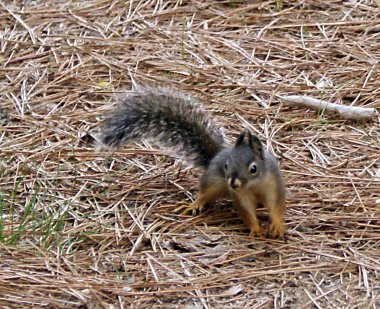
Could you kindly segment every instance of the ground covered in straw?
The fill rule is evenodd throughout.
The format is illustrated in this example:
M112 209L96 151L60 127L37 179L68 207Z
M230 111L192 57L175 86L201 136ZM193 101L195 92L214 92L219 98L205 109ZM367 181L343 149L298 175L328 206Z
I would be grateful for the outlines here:
M280 98L284 95L303 95L347 105L380 108L380 3L375 1L109 1L19 1L0 2L0 306L11 308L29 307L52 308L244 308L380 308L380 130L378 114L368 122L346 121L324 111L317 112L283 105ZM200 215L186 216L173 211L178 207L193 200L197 194L197 180L201 171L185 166L182 161L147 143L132 144L113 153L94 152L94 139L100 122L119 92L132 90L135 85L167 85L191 93L224 125L228 140L232 141L244 127L253 130L279 158L288 191L286 221L288 241L252 238L228 200L219 202ZM261 209L259 213L264 230L268 225L267 214Z

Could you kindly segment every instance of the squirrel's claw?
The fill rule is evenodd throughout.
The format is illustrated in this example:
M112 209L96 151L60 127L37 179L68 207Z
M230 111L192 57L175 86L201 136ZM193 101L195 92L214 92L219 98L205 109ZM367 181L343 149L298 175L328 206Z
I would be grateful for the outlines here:
M198 200L197 200L189 205L185 205L187 206L180 207L181 209L185 208L181 213L185 215L196 215L203 211L204 207L204 205L198 202Z
M258 223L255 224L249 227L251 231L249 235L252 237L257 237L261 239L263 239L264 238L260 227Z
M269 231L270 235L274 238L278 238L284 241L285 241L285 235L284 230L281 224L276 224L272 222L269 227Z

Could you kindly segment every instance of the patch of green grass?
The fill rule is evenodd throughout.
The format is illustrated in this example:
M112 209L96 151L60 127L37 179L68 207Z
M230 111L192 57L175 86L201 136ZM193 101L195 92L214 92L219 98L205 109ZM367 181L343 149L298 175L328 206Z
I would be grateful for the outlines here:
M283 0L276 0L275 5L276 11L278 12L282 10L283 10Z
M309 31L307 26L301 26L300 35L301 33L301 39L302 47L305 48L305 40L304 38L309 35Z
M3 192L0 193L0 242L9 245L16 245L27 238L38 245L45 248L50 244L49 240L61 234L63 230L66 217L66 211L55 211L55 207L41 207L45 204L56 204L48 197L48 190L52 189L46 184L41 184L36 179L30 191L26 191L22 188L25 184L30 183L30 179L26 175L33 175L38 173L38 165L36 164L33 169L24 165L18 169L11 191L9 193ZM53 186L57 183L54 179ZM23 192L22 196L19 192ZM56 176L57 179L59 172Z
M126 268L123 262L123 258L120 258L120 265L118 265L115 263L111 261L109 261L110 264L115 273L116 279L121 280L127 280L130 276L128 270L128 268Z
M319 122L323 120L323 118L325 111L327 107L327 104L323 106L320 104L317 111L318 121ZM319 96L322 97L322 94ZM322 103L322 99L321 97L321 101Z
M226 2L228 3L226 4L228 8L229 8L233 9L237 7L236 3L232 2L234 1L228 1L230 2Z
M61 236L65 226L65 222L67 221L67 214L66 210L59 210L56 214L47 216L42 220L39 221L38 227L40 231L41 235L39 242L42 248L48 249L51 245L55 244L59 244L61 241Z
M15 245L21 238L24 234L28 232L29 227L31 219L33 216L33 212L37 201L37 197L39 193L39 188L35 187L31 196L29 200L26 204L25 208L18 217L15 213L14 203L10 202L9 214L6 216L5 212L6 208L6 203L3 197L1 198L0 207L0 238L1 242L11 245ZM8 216L9 220L7 223L4 219ZM9 230L7 231L5 226L9 226ZM15 186L16 189L19 184ZM14 194L11 195L14 197Z

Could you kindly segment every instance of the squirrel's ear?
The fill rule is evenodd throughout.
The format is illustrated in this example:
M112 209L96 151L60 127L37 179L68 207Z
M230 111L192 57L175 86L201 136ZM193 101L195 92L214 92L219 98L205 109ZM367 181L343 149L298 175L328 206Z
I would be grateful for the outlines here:
M244 144L245 132L242 132L238 137L236 140L235 145L235 147L237 147L243 144Z
M252 133L248 131L248 141L249 145L253 151L255 153L260 156L261 159L263 159L263 149L262 144L258 137L254 135L250 134Z

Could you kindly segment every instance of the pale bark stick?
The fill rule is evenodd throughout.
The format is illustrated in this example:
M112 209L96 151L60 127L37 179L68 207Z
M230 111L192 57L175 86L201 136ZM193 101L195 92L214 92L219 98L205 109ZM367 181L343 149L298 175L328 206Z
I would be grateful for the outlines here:
M323 110L327 112L334 112L340 117L344 119L359 120L370 120L375 114L376 110L373 108L369 108L354 106L350 106L342 105L310 97L305 96L293 95L288 96L281 96L280 98L282 102L289 106L299 106L312 109L313 110Z

